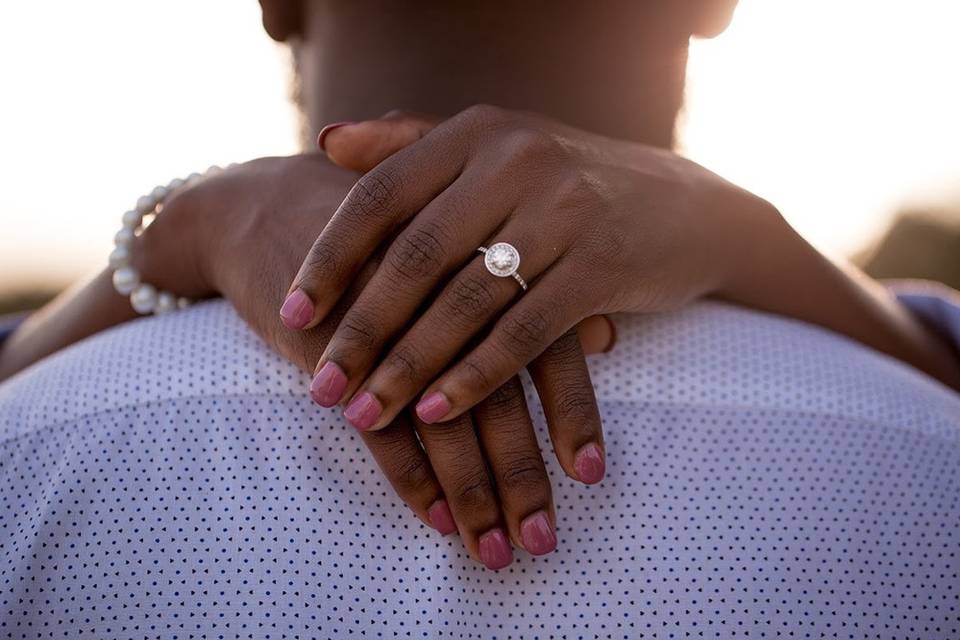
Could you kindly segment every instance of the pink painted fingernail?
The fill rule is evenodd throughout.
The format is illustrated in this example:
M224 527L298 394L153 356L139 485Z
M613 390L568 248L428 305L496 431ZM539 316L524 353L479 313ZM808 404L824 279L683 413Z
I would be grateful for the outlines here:
M317 373L311 382L310 391L311 396L316 403L325 407L332 407L340 400L348 383L348 379L340 367L334 363L328 361Z
M370 392L364 391L352 400L343 412L344 417L357 429L361 431L366 431L374 424L382 412L382 408L379 402Z
M355 123L351 121L346 121L329 124L322 128L318 135L317 142L318 149L325 151L325 139L330 132L337 128L353 124Z
M525 549L532 555L542 555L552 552L557 547L557 539L553 527L547 514L543 511L539 511L523 520L520 527L521 539Z
M448 535L458 530L446 500L441 498L433 503L428 510L428 514L431 524L437 531L443 535Z
M479 554L483 563L488 569L495 570L499 570L511 564L513 558L511 547L504 533L501 529L497 528L489 531L480 536L479 541Z
M597 444L590 443L580 448L575 455L574 466L576 472L580 480L587 484L595 484L599 482L603 479L605 472L605 461L603 452Z
M312 301L299 287L289 294L285 300L280 310L280 315L283 322L288 328L296 330L301 329L309 323L312 318L314 311Z
M445 395L440 392L432 392L421 400L416 406L415 410L419 418L427 424L431 424L439 420L451 410L451 406Z

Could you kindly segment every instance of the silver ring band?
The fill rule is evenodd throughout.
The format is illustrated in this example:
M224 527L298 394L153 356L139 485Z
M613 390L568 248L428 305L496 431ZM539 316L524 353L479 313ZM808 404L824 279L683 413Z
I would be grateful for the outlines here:
M511 277L519 284L523 291L527 291L528 287L527 283L517 272L520 262L519 252L510 243L500 242L492 245L488 248L483 246L478 248L478 252L484 254L484 265L491 274L500 277Z

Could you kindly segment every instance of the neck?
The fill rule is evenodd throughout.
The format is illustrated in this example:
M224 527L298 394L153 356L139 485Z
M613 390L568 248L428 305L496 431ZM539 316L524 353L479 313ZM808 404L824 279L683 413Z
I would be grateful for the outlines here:
M395 109L449 116L473 104L483 103L536 112L600 134L665 147L672 146L675 118L682 104L688 35L641 2L558 3L546 11L536 3L427 3L413 11L407 3L370 1L344 2L314 0L307 5L303 38L296 48L303 104L312 134L329 122L375 118Z

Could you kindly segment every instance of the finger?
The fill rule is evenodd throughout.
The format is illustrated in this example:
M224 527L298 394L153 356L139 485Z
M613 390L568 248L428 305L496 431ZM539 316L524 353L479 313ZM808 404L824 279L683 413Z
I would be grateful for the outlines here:
M570 284L576 281L576 274L569 274L562 260L543 275L519 301L507 310L482 342L438 378L426 391L416 406L421 418L426 410L430 420L445 421L457 416L475 405L514 375L587 314L589 304L588 295Z
M589 372L576 331L571 329L553 343L527 366L535 385L542 405L556 456L561 466L569 477L587 484L594 484L601 481L605 472L605 454L600 415Z
M589 355L599 353L607 353L614 347L616 340L616 326L610 317L605 315L588 316L575 327L584 354Z
M469 414L465 414L447 425L428 425L414 418L415 425L427 454L448 502L459 531L470 554L481 561L487 568L495 570L503 568L512 562L512 549L502 521L500 504Z
M456 528L449 506L427 456L420 444L411 422L406 416L400 415L391 425L379 431L361 435L385 476L398 495L416 514L419 518L442 534L447 535L454 532Z
M442 121L438 118L399 112L394 112L378 120L371 120L354 123L340 123L326 127L318 135L318 144L332 162L342 167L364 173L369 171L392 154L420 139Z
M470 341L476 336L522 292L520 285L511 277L496 277L486 268L487 255L475 252L476 257L450 282L402 338L395 343L387 354L365 380L366 371L358 371L361 375L354 379L359 389L347 406L346 414L349 421L360 430L381 428L408 405L430 382L448 366ZM539 245L531 235L520 233L509 223L500 237L518 238L518 253L528 257L521 265L525 277L535 278L552 264L556 253ZM415 308L403 309L401 303L395 306L404 312L399 316L393 316L394 310L384 313L375 296L365 308L358 303L347 313L367 319L371 326L380 326L390 318L398 328L409 323L408 318ZM350 354L336 335L328 347L328 353L336 353L340 357L366 361L364 367L368 370L378 353L357 347L355 339ZM440 409L434 408L433 412L421 413L420 417L430 422ZM393 289L400 292L404 288L398 283ZM391 295L385 291L379 299Z
M329 406L353 396L387 346L406 327L423 303L451 272L473 256L479 256L474 238L486 239L508 212L510 204L498 190L478 190L473 185L482 185L489 176L481 169L462 176L432 202L392 241L375 273L340 322L317 366L318 376L332 362L349 380L342 397L328 398ZM390 404L390 415L383 418L368 412L363 414L382 427L410 401L414 394L424 388L429 378L404 395L404 402ZM415 364L409 361L418 354L398 351L391 362L406 369L415 368ZM374 393L375 403L365 396L363 400L368 406L383 408L383 400ZM490 212L489 216L472 215L477 205ZM362 424L352 421L361 430L372 428L370 421Z
M482 446L490 465L506 524L512 540L534 556L552 552L557 546L555 527L556 521L549 480L525 400L523 387L519 379L515 376L476 406L472 414Z
M467 137L448 121L427 134L417 142L402 149L382 162L358 180L311 248L296 277L281 310L281 316L289 328L300 329L313 327L329 312L356 272L384 240L449 186L461 174L468 150Z

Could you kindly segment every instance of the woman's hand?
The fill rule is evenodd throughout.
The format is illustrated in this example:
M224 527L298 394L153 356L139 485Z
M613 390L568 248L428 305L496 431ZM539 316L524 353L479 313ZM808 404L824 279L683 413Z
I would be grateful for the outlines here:
M338 376L337 399L349 401L345 415L359 430L374 431L383 427L421 393L416 413L427 423L449 421L480 402L583 318L611 311L663 311L723 287L729 274L727 256L744 242L732 235L727 210L756 215L763 203L691 162L663 150L596 136L534 115L476 106L433 128L431 121L403 117L339 127L327 134L327 146L335 160L343 139L362 135L364 128L378 131L385 147L400 139L416 138L360 179L316 241L288 292L304 312L292 326L311 327L327 316L357 272L385 242L389 244L381 264L341 320L316 368L319 378ZM477 249L500 242L511 243L522 257L518 272L531 285L526 294L512 278L491 275Z
M315 238L356 180L358 175L333 166L317 154L287 158L267 158L240 165L173 196L135 247L136 266L147 280L163 288L194 297L223 294L270 346L304 370L311 371L343 313L376 269L377 256L358 274L339 305L315 329L303 332L286 330L275 313L285 284L292 278ZM450 425L428 426L403 411L384 430L362 436L399 496L427 523L446 534L458 528L471 554L492 569L507 565L511 557L509 540L533 554L547 553L556 546L555 517L550 486L518 378L513 378L477 407ZM556 341L531 368L555 447L570 454L560 459L570 476L585 482L596 482L603 476L603 452L599 416L581 348L573 331Z

